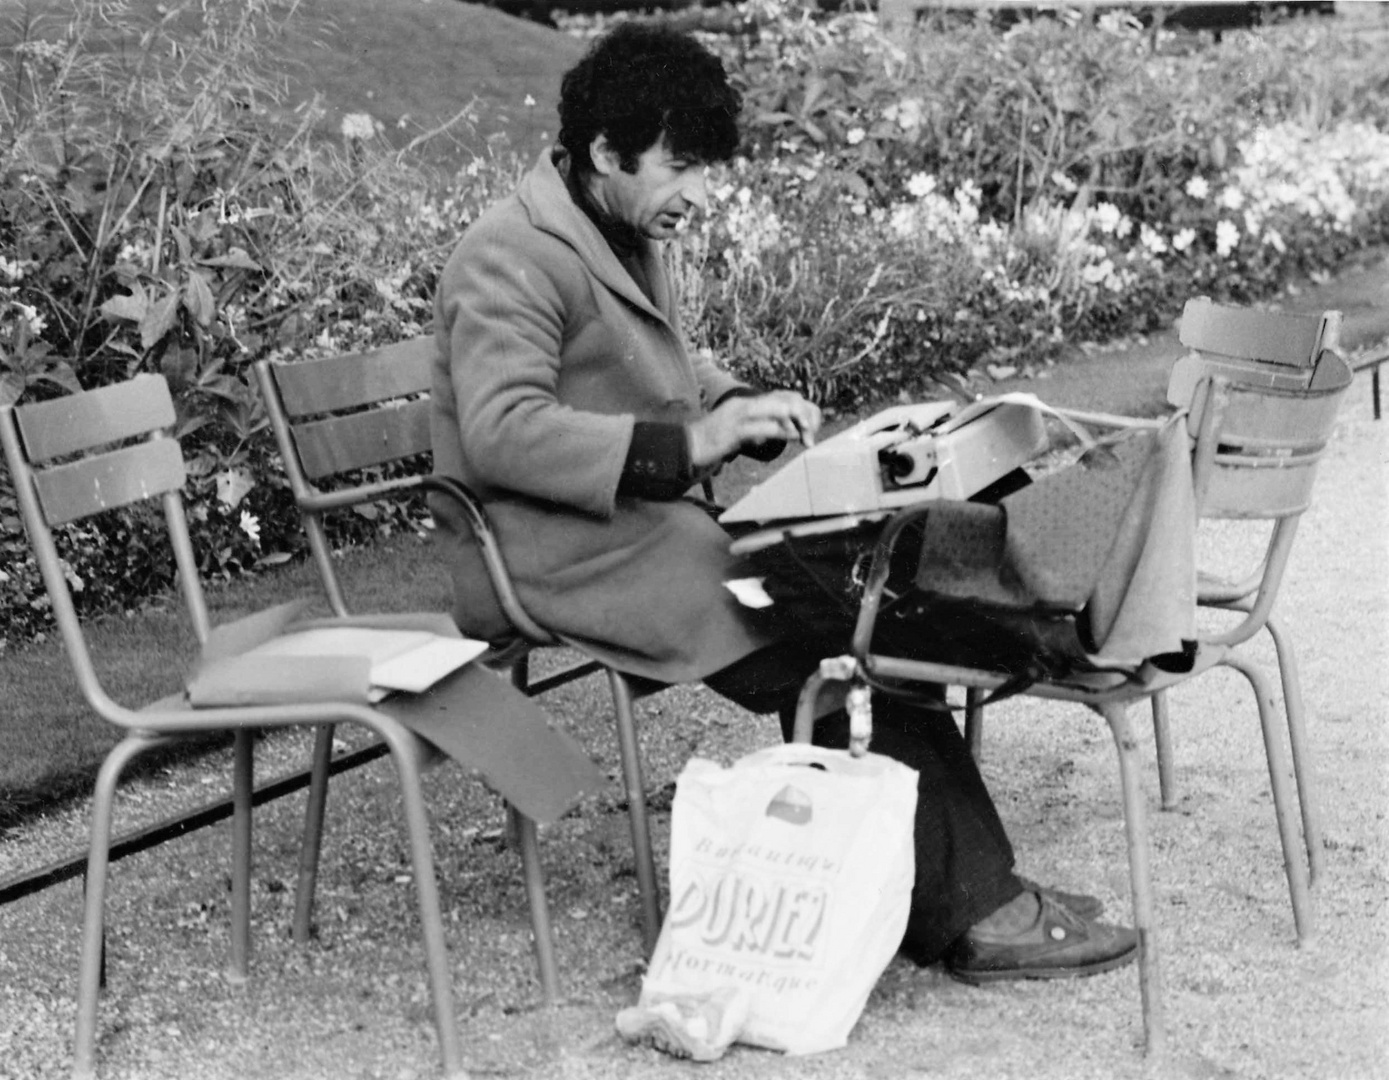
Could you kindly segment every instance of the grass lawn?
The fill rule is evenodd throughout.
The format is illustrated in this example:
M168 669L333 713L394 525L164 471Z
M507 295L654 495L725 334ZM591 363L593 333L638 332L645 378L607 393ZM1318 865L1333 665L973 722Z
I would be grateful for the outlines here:
M553 138L560 76L582 53L583 43L553 29L483 6L449 0L300 0L283 39L273 46L278 57L273 73L286 76L290 87L287 112L318 96L325 111L320 127L336 134L346 113L367 112L385 125L385 137L400 144L443 123L476 99L480 115L478 131L455 130L464 151L484 149L487 137L504 134L511 144L528 155ZM69 19L74 0L21 0L0 10L0 48L8 48L27 21L42 36L53 36ZM130 15L123 25L143 28L179 4L154 0L129 0ZM130 52L137 44L130 35L105 34L111 50Z
M0 788L0 831L44 805L86 792L105 753L117 742L122 732L95 715L82 698L57 635L0 655ZM88 643L105 686L118 702L135 707L176 691L197 660L197 651L181 599L165 595L137 613L94 620L88 627ZM430 546L411 537L344 552L340 570L351 604L363 610L441 610L448 606L446 579L434 562ZM213 624L220 624L294 597L312 598L323 614L329 613L311 564L303 563L207 589ZM187 753L187 747L175 747L163 756L154 753L137 759L134 771L156 769L172 754Z

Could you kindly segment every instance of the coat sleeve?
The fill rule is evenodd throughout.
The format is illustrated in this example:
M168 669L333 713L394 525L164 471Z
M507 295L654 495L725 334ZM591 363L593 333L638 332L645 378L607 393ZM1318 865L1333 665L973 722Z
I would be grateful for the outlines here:
M751 388L719 366L711 355L704 351L695 351L692 356L692 361L701 390L701 395L706 409L712 408L731 393L740 390L746 390L751 392Z
M634 425L634 416L580 411L557 401L566 306L575 300L565 294L554 263L565 255L558 244L554 251L504 240L495 229L474 230L449 261L441 276L436 314L444 326L450 382L456 399L460 441L470 480L491 489L503 489L568 506L601 517L610 517Z

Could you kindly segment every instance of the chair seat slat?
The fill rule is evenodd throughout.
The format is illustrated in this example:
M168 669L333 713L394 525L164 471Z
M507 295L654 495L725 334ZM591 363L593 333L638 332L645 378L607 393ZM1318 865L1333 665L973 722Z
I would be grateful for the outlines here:
M292 418L334 412L428 391L431 383L431 370L436 348L432 337L424 336L361 354L273 365L274 373L287 414Z
M366 467L431 450L429 422L430 404L428 400L415 400L371 411L304 423L294 426L293 436L305 474L311 480Z
M34 481L45 516L50 525L61 524L181 488L186 475L178 441L170 438L150 441L35 472Z
M144 434L170 426L175 420L173 404L164 378L153 375L141 375L129 381L87 392L23 406L16 410L16 417L30 462L37 464L73 453Z

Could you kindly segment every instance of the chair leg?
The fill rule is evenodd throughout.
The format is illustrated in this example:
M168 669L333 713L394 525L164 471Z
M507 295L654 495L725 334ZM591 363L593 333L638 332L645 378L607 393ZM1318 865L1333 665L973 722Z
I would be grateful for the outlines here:
M629 817L640 900L644 944L648 956L653 953L660 933L661 915L654 857L646 808L645 790L630 686L620 672L610 669L608 673L616 717L620 756L629 811Z
M329 724L318 727L316 731L299 864L292 929L293 941L299 945L306 945L310 938L318 868L320 860L325 819L330 767L335 726Z
M1302 818L1304 839L1307 849L1310 883L1313 887L1323 874L1325 858L1322 836L1320 807L1317 800L1314 762L1307 746L1304 705L1297 662L1292 644L1271 616L1265 624L1274 642L1279 665L1294 773Z
M507 804L510 829L516 835L522 862L524 880L530 907L534 943L544 1005L553 1006L558 999L558 979L552 929L539 850L537 826L535 822Z
M1275 706L1267 678L1258 668L1234 653L1230 653L1220 662L1241 672L1248 680L1254 692L1258 706L1268 765L1270 784L1299 945L1308 942L1314 933L1306 862L1297 850L1298 844L1293 817L1289 803L1288 767L1279 735L1275 725Z
M445 1076L454 1080L466 1080L453 1003L452 976L443 929L440 899L435 874L428 819L410 735L400 729L393 728L381 731L395 760L400 783L417 892L422 935Z
M1177 802L1170 724L1170 717L1166 691L1159 691L1151 696L1151 706L1155 739L1161 809L1168 811L1173 810Z
M231 914L231 954L228 977L235 984L243 983L248 979L250 950L250 912L252 833L252 797L254 777L254 731L240 728L235 734L233 753L233 828Z
M981 688L971 687L966 689L965 704L965 727L964 736L970 752L976 763L981 761L984 712L982 701L985 693Z
M94 790L77 995L73 1074L74 1080L87 1080L95 1075L96 1014L100 987L103 951L104 907L115 792L120 776L131 760L144 751L172 740L131 733L109 752L98 773Z
M1101 708L1115 741L1119 764L1130 872L1134 923L1139 942L1139 982L1145 1034L1145 1051L1150 1060L1164 1058L1166 1047L1165 1024L1161 990L1160 965L1155 930L1154 904L1151 880L1149 841L1146 820L1146 810L1139 769L1137 742L1125 706L1111 703Z

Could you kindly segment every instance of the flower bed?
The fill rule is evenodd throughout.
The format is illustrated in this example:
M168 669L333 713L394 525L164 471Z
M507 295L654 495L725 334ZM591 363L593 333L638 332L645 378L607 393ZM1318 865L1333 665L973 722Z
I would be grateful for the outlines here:
M1170 319L1191 294L1246 301L1275 296L1292 278L1329 272L1352 250L1389 236L1389 80L1369 46L1323 22L1206 38L1150 32L1119 12L1096 20L1036 19L1011 26L923 24L911 33L883 34L874 17L754 0L713 20L731 32L706 36L727 58L746 96L747 154L710 177L712 212L669 250L692 338L755 383L796 386L831 409L927 390L935 381L1003 377L1052 364L1064 343L1142 332ZM403 119L351 113L331 140L317 135L312 115L282 113L284 87L271 76L276 23L286 9L272 0L243 0L189 10L154 25L135 54L97 47L125 5L75 2L70 20L30 26L0 66L0 403L37 399L156 370L170 378L191 470L188 498L198 554L209 575L233 575L298 556L304 545L248 370L255 359L343 352L424 332L437 272L462 227L511 186L526 164L494 138L447 176L426 164L419 145L393 150L383 132ZM87 611L127 609L168 584L165 553L152 519L135 512L64 529L63 553ZM45 631L46 603L18 524L8 477L0 480L0 645ZM423 525L420 508L383 502L339 526L341 542ZM464 108L431 141L475 134L478 113ZM590 33L600 24L569 20L571 32Z

